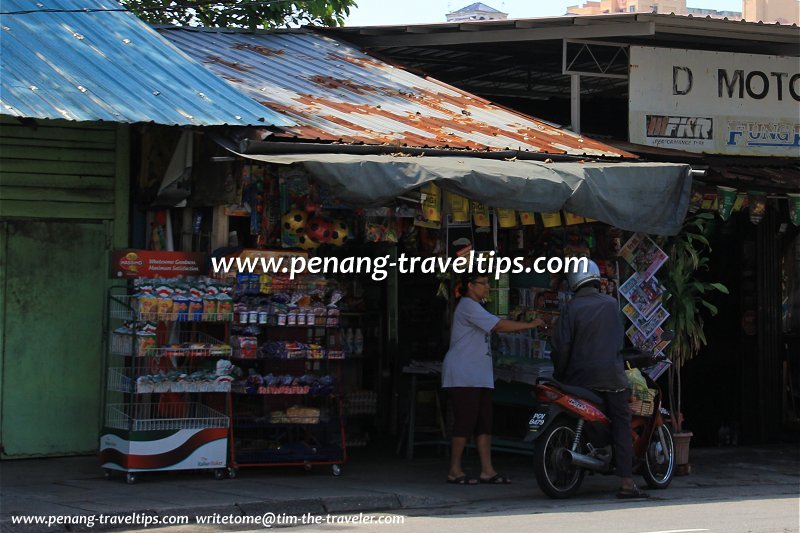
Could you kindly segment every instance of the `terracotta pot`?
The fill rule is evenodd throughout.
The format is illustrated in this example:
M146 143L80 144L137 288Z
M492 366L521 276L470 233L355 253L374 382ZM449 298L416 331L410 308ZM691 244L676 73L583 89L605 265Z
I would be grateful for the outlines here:
M675 453L676 465L687 465L689 462L689 457L690 441L693 435L692 432L685 431L678 433L673 433L673 439L675 447Z

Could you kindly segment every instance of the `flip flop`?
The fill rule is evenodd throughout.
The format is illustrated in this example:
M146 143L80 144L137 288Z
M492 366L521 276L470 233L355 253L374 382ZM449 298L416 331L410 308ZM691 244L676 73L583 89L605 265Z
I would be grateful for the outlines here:
M498 473L490 478L486 479L480 478L478 482L485 484L510 484L512 480Z
M638 487L635 486L631 489L624 489L620 490L617 494L617 498L622 499L644 499L649 498L649 494Z
M465 474L458 477L452 479L448 477L445 481L449 484L466 485L475 485L479 482L473 478L468 478Z

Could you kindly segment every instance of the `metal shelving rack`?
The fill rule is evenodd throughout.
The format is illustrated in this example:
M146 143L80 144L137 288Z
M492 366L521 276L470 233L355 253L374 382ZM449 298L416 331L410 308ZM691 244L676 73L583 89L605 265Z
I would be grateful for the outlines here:
M211 380L207 373L197 371L198 366L231 356L231 348L200 330L204 323L221 321L230 318L222 315L207 316L204 322L189 321L186 315L171 314L163 316L139 313L135 299L128 295L128 287L116 286L109 290L106 329L108 359L105 420L100 439L100 459L107 478L115 471L124 473L128 483L135 483L140 472L179 470L213 470L217 479L234 476L236 472L227 465L230 418L223 412L229 404L230 380L220 379ZM143 333L151 321L157 324L156 338L142 343ZM126 323L130 327L125 334L117 330ZM212 403L215 395L217 408L205 404Z
M263 387L258 390L243 390L235 384L230 397L231 428L230 433L231 442L229 464L233 467L301 466L309 470L316 465L330 465L335 476L342 474L341 465L347 460L342 387L341 364L347 358L307 357L262 357L237 359L236 363L246 372L251 367L258 373L266 372L296 376L323 372L334 375L332 384L323 391L315 391L307 385ZM275 319L259 325L259 345L268 337L272 340L314 340L327 348L328 332L339 329L338 322L333 324L325 317L317 317L313 324L297 325L278 325ZM320 287L319 282L296 282L275 284L259 294L263 296L280 291L291 292Z

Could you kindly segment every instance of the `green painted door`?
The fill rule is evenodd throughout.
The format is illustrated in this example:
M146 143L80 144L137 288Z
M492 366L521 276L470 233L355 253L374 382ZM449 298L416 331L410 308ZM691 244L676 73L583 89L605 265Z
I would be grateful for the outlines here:
M2 363L0 367L0 424L3 458L95 453L101 412L102 378L102 332L108 225L101 222L8 220L0 224L0 284L1 321Z

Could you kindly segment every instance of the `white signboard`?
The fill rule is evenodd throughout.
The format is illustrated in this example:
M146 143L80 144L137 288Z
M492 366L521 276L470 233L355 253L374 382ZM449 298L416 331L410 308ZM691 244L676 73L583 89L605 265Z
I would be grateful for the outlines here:
M634 143L701 153L800 157L800 59L787 57L631 46L630 51L629 124L629 140Z

